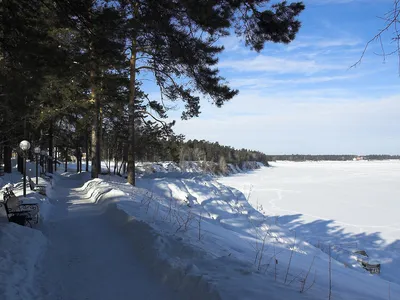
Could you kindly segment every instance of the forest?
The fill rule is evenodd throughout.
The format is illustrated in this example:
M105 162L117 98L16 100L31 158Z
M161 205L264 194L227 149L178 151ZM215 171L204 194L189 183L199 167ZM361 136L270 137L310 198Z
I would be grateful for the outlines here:
M266 43L289 43L294 39L301 25L298 17L305 7L301 2L288 3L284 1L273 4L268 0L189 1L147 0L134 1L122 0L6 0L1 4L0 75L0 146L5 172L11 172L11 155L18 152L18 162L25 156L33 157L33 149L38 147L45 152L48 172L52 172L55 162L73 155L80 159L85 152L86 166L90 163L92 179L98 177L102 159L112 158L127 163L127 181L135 185L135 160L192 159L204 152L205 159L218 160L223 155L227 162L261 158L259 153L242 150L237 151L211 143L190 141L183 143L184 137L173 132L174 121L167 118L171 109L182 111L182 120L200 116L200 101L208 101L220 107L240 92L230 87L217 68L219 55L225 48L217 42L223 37L234 35L243 40L249 49L260 52ZM32 146L27 152L17 147L22 140L28 140ZM154 90L158 91L158 96L149 96Z
M266 159L269 161L278 161L276 160L283 161L323 161L321 160L337 161L362 160L381 160L400 159L400 155L382 155L384 154L376 155L373 154L369 155L360 156L352 154L342 155L334 155L330 154L324 155L313 155L295 154L290 155L266 155Z

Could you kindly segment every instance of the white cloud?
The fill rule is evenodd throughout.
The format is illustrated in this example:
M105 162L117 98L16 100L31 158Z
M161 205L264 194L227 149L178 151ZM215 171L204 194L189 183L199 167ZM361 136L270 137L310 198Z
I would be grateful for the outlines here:
M363 75L356 73L358 74L352 73L354 74L342 75L320 76L300 76L287 79L277 79L270 77L259 77L235 78L229 81L232 86L236 88L242 88L242 87L254 89L261 89L280 85L289 86L306 84L325 83L333 81L338 81L349 80L357 78Z
M354 101L351 96L345 97L333 102L331 98L317 102L311 101L305 95L301 95L298 99L294 99L289 96L284 97L270 96L260 96L254 93L240 96L233 102L221 109L214 108L205 110L205 116L185 122L177 122L176 131L184 134L189 138L205 139L237 147L244 147L260 150L270 154L281 153L387 153L395 154L400 152L400 100L400 94L389 97L379 99L364 97ZM238 107L242 107L239 113Z
M243 72L251 72L258 71L280 73L280 74L287 73L293 73L312 74L318 72L330 70L346 70L348 67L345 62L341 61L340 63L322 63L312 59L306 60L294 59L261 55L259 55L253 58L232 60L234 59L223 60L217 65L221 68L228 68Z
M322 48L345 47L353 47L362 44L362 40L357 38L331 38L311 37L307 37L309 38L304 38L296 40L287 46L287 49L290 51L295 50L301 48Z

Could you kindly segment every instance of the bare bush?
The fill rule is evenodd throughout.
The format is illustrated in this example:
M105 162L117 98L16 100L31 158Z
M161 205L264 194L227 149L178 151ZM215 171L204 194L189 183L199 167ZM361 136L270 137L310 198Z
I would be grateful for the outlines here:
M314 256L310 266L307 273L306 272L306 276L300 281L301 285L300 292L303 293L307 282L307 280L313 265L314 264L315 256Z
M286 284L288 275L290 268L293 255L296 243L296 230L295 232L293 246L291 250L290 258L289 261L285 277L284 283Z

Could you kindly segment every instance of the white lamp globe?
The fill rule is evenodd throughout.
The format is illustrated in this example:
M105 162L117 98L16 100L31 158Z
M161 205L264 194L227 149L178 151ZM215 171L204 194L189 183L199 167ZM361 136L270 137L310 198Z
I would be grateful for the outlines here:
M36 154L40 154L41 152L41 151L40 147L35 147L34 150L35 155Z
M21 141L19 145L22 150L25 151L29 150L31 145L30 144L27 140L22 140L24 141Z

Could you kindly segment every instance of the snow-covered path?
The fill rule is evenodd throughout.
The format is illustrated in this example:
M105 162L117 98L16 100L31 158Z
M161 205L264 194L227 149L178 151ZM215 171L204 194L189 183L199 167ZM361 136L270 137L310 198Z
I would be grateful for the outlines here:
M55 207L53 218L43 224L41 229L50 241L49 250L43 255L42 263L37 272L38 299L89 300L116 299L179 299L178 295L161 284L134 255L130 242L123 233L115 227L96 205L84 203L83 194L73 187L77 187L80 182L64 179L52 192L52 201ZM68 205L73 201L75 205ZM79 204L80 200L84 204Z

